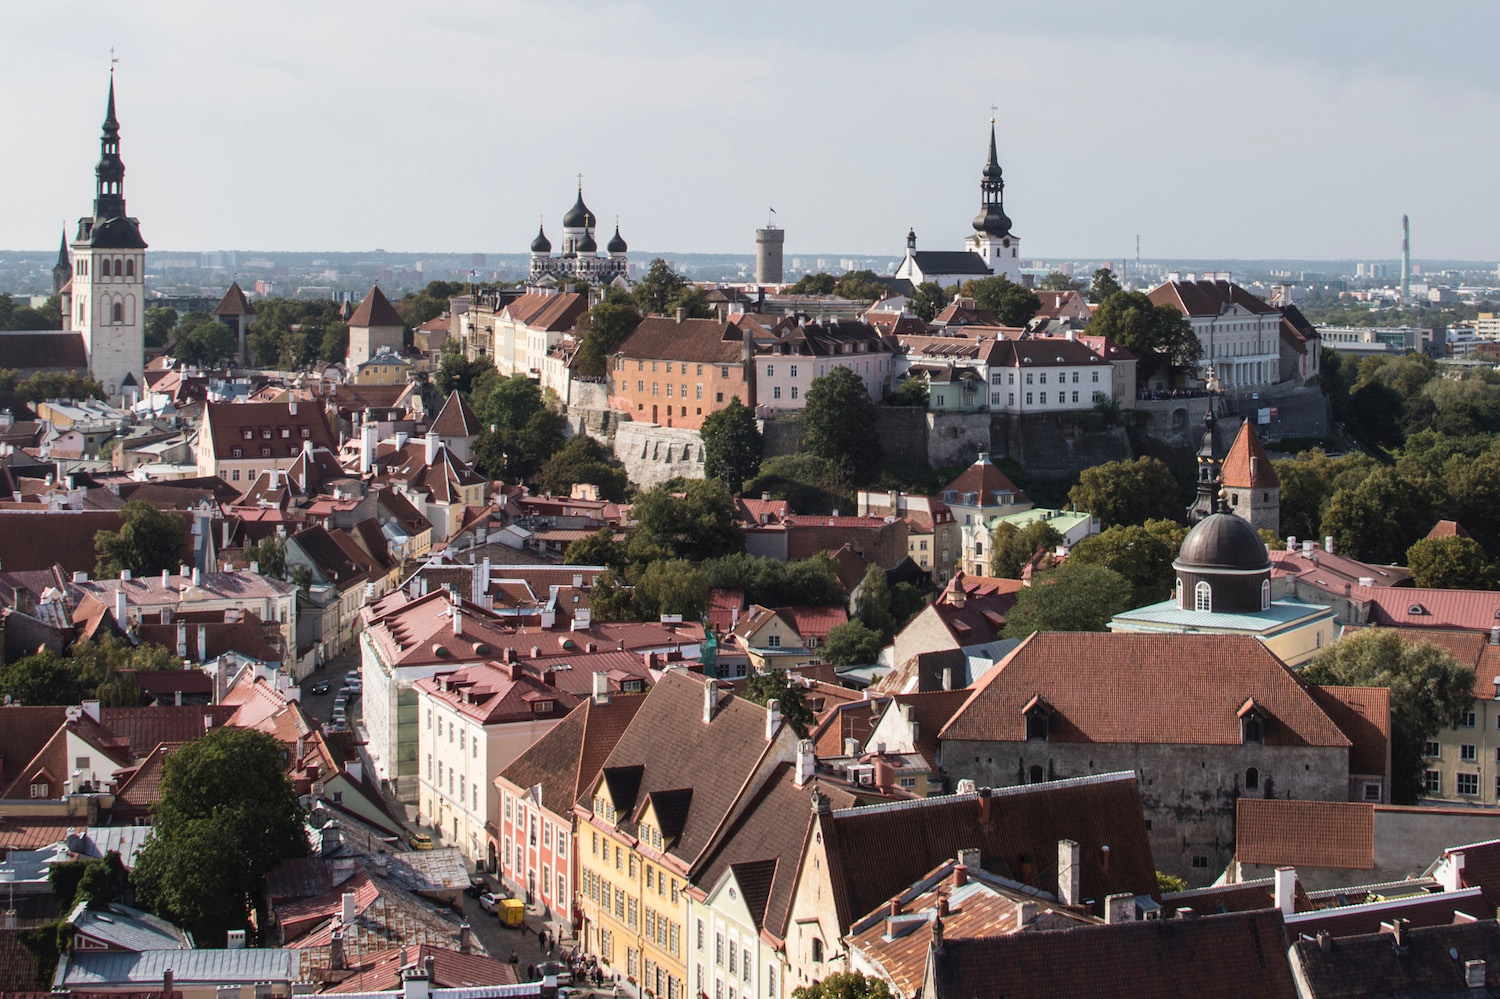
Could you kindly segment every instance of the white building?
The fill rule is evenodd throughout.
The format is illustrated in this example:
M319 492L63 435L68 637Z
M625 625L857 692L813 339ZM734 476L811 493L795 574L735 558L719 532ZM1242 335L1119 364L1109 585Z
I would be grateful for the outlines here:
M1199 378L1206 378L1207 369L1212 366L1225 392L1266 388L1280 381L1280 331L1282 315L1278 309L1228 280L1172 280L1151 291L1148 298L1156 305L1171 305L1188 318L1202 347ZM1151 389L1168 388L1166 372L1158 372L1152 379Z

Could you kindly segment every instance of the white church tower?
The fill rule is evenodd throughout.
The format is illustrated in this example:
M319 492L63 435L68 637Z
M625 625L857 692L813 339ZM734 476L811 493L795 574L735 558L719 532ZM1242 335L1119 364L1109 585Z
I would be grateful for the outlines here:
M988 160L982 175L982 207L972 224L975 233L965 239L965 248L979 255L994 275L1003 275L1018 284L1022 280L1019 255L1019 238L1011 232L1011 221L1004 211L1003 202L1004 181L1001 168L998 163L995 132L995 120L991 118L991 136Z
M128 217L123 192L124 167L119 155L119 124L116 117L112 74L106 116L103 125L100 159L96 167L96 194L92 216L82 218L72 247L73 263L72 328L82 333L91 375L100 382L110 403L130 405L141 397L144 374L145 244L136 219Z

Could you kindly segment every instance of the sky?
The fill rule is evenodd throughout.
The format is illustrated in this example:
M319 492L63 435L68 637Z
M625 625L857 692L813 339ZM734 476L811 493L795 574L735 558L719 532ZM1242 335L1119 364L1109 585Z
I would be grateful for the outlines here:
M1025 257L1117 259L1134 253L1138 234L1143 258L1396 258L1402 213L1411 215L1414 258L1499 259L1500 63L1493 55L1500 9L1494 0L1237 2L814 2L407 0L223 2L0 3L0 126L10 148L0 159L0 248L52 247L62 224L88 212L113 46L127 200L153 249L525 252L541 218L555 243L581 173L588 207L638 251L753 253L754 233L774 206L788 255L901 254L910 227L924 249L959 249L977 209L990 117L995 116L1007 207Z

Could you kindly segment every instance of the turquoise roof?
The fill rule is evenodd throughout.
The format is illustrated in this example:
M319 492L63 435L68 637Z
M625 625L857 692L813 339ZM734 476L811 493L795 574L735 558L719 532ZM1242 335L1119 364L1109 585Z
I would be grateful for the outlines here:
M1093 517L1090 513L1040 508L1034 508L1030 510L992 518L988 526L992 529L1001 522L1013 524L1019 528L1024 528L1034 522L1050 515L1050 521L1059 534L1065 535L1078 526L1089 523Z
M1273 601L1268 610L1249 613L1221 613L1178 609L1175 598L1117 614L1108 624L1112 631L1166 630L1222 632L1268 636L1321 619L1331 619L1335 616L1332 607L1292 600Z

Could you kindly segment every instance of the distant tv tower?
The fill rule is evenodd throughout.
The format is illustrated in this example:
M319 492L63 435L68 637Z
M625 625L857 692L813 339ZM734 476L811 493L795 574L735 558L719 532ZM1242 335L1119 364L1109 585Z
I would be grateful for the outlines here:
M1411 269L1410 262L1409 231L1409 217L1403 213L1402 222L1402 232L1401 289L1403 303L1409 299L1409 285Z

